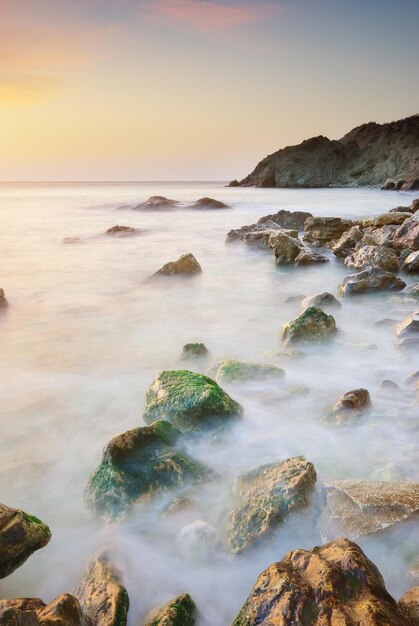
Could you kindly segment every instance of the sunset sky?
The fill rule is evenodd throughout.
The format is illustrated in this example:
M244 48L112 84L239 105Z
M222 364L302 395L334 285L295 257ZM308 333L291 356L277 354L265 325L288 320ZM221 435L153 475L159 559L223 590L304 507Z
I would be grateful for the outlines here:
M0 0L0 180L224 180L244 177L262 157L286 145L320 133L336 139L355 126L366 121L390 121L419 112L418 62L419 58L419 0L166 0Z

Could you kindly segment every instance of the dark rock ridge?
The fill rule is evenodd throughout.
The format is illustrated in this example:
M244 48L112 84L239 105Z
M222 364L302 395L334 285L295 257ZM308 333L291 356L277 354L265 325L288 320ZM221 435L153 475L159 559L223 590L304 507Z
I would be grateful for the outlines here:
M248 176L239 182L233 180L230 186L285 187L307 188L312 187L345 186L383 186L390 189L419 189L419 114L401 120L381 125L374 122L367 123L355 128L339 140L331 140L323 136L314 137L294 146L288 146L264 158Z

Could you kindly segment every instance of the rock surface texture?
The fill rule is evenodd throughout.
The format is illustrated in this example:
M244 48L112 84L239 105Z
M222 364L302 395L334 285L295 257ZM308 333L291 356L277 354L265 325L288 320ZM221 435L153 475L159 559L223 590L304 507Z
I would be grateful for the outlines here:
M162 607L152 612L147 618L144 626L192 626L196 625L197 611L196 605L189 594L181 594L168 602Z
M220 358L210 366L209 376L214 377L218 383L229 383L242 382L248 380L279 379L283 378L285 374L283 369L275 365L265 364L249 361L239 361L231 359Z
M339 291L342 296L348 296L360 294L373 291L381 291L386 290L395 291L399 291L405 288L406 284L404 281L390 272L376 268L372 268L347 276L342 282L339 287Z
M152 277L169 276L175 275L184 276L189 276L202 273L202 269L199 263L196 259L193 254L189 253L183 255L175 261L166 263L158 271L154 273Z
M282 333L282 338L285 344L296 343L313 343L326 342L331 340L335 337L337 330L335 320L332 316L325 313L322 309L313 306L306 309L296 318L283 326Z

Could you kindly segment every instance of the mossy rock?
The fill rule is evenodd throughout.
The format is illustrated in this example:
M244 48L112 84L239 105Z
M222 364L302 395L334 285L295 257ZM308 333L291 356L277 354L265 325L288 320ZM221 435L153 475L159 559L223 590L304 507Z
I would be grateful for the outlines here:
M184 345L181 356L182 360L187 360L205 357L209 354L209 352L204 343L189 343Z
M235 383L249 380L278 379L283 378L285 374L283 369L275 365L261 363L249 361L239 361L231 359L226 359L222 358L217 360L211 367L209 372L210 376L213 376L218 383Z
M23 564L35 551L47 545L51 538L51 532L48 526L36 517L28 514L21 510L11 508L0 503L0 578L4 578L10 574Z
M104 451L102 461L89 480L86 491L86 500L96 515L113 518L118 517L135 503L148 496L174 489L193 482L201 482L212 475L212 471L201 463L193 459L182 450L175 448L176 442L181 433L168 422L160 420L148 426L136 428L113 437L108 443Z
M213 380L206 376L185 370L175 370L173 371L163 371L156 377L146 395L146 403L143 418L147 424L159 419L169 420L176 428L182 431L199 431L205 429L223 426L227 422L237 418L242 414L243 410L239 403L235 401Z
M332 340L337 333L337 329L335 320L333 316L327 314L321 309L317 307L308 307L296 318L283 326L282 333L282 338L285 344L296 343L317 343L326 342Z
M197 617L197 607L189 594L183 594L176 597L163 606L151 613L147 618L143 626L195 626Z

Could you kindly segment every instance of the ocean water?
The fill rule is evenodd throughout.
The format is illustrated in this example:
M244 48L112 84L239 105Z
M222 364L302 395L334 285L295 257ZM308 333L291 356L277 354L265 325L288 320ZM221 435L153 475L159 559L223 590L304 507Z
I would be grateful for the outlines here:
M321 542L311 509L286 522L268 543L239 558L231 558L222 548L223 529L233 502L231 491L237 475L262 464L302 454L316 465L319 484L330 479L374 477L375 473L390 465L407 479L418 480L417 402L405 389L399 394L384 394L377 389L381 380L390 379L401 385L419 367L417 354L399 352L393 328L375 324L386 317L401 321L416 308L414 301L402 292L377 294L347 300L334 315L341 333L331 346L303 348L304 356L277 361L286 371L285 381L225 385L226 390L245 407L244 418L217 444L199 441L189 444L191 453L215 469L223 478L222 484L203 488L196 494L199 511L163 520L158 514L160 499L148 507L140 507L125 520L108 526L91 518L82 498L86 482L100 460L102 449L111 435L141 425L145 393L158 371L186 367L179 357L184 343L203 340L213 356L255 360L266 351L280 349L280 327L301 312L300 302L289 298L336 290L341 279L351 272L331 255L329 264L303 268L277 268L270 252L252 249L241 243L225 244L226 232L280 209L307 210L315 215L351 217L376 214L397 206L410 204L416 194L363 189L287 190L226 188L222 183L103 183L0 184L0 216L1 284L11 305L0 318L2 345L0 361L1 452L0 501L36 515L50 525L53 537L49 545L32 556L21 568L0 583L0 597L38 596L47 601L74 588L93 553L106 547L122 572L131 599L130 624L139 624L149 610L180 592L189 592L199 606L202 625L228 626L237 613L261 570L293 548L311 548ZM417 528L409 524L359 543L383 573L388 589L397 597L413 584L408 568L419 555ZM343 392L362 386L369 389L374 409L364 418L344 429L324 425L320 419ZM126 208L157 194L187 202L209 195L230 204L230 210L138 212ZM215 526L221 543L200 558L186 555L176 539L180 528L198 518ZM203 274L188 280L143 281L163 264L191 251L202 265ZM133 226L145 231L134 237L110 237L103 233L114 224ZM62 244L63 237L80 236L78 243ZM205 371L202 363L187 365Z

